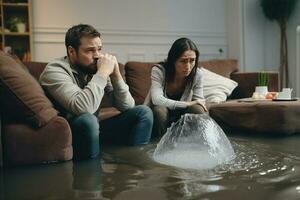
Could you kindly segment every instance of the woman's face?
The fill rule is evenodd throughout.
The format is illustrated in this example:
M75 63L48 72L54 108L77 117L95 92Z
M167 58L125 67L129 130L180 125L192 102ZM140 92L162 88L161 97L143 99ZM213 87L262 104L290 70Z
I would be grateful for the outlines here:
M195 51L191 50L187 50L179 57L175 63L175 68L176 76L179 77L185 77L189 76L190 73L195 65L196 59L196 55Z

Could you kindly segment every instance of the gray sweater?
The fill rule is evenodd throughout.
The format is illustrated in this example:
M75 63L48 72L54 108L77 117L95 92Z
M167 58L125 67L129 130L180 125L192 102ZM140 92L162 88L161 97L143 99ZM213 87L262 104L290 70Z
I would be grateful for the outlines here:
M123 80L119 80L111 82L110 78L106 79L100 75L94 74L87 75L69 64L67 56L55 60L49 63L41 75L39 80L44 89L65 109L73 115L78 115L86 112L96 114L98 114L99 109L104 93L107 93L111 103L121 111L134 107L134 100L129 92L129 88Z
M144 104L149 105L157 105L166 107L172 110L186 108L187 106L185 102L200 99L204 100L203 92L202 73L200 69L197 69L195 79L191 88L186 87L180 99L180 101L173 100L167 97L166 92L166 88L164 88L165 82L165 70L163 66L157 64L152 68L151 77L151 85L150 90L145 100Z

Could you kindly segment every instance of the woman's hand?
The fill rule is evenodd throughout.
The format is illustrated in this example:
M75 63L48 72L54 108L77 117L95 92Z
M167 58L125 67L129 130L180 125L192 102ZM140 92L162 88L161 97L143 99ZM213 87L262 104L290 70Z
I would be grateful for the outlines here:
M187 101L186 103L187 107L189 107L197 104L197 103L196 99L195 101Z
M189 107L197 104L201 106L204 110L205 111L207 112L208 111L205 105L205 100L200 99L196 99L198 100L188 101L186 103L187 107Z

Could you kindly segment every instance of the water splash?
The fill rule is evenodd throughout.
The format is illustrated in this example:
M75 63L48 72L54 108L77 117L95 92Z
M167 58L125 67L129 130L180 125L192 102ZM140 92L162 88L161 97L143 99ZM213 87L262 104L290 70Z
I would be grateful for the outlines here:
M189 169L210 169L234 159L235 155L234 151L229 141L223 131L213 119L206 114L184 114L177 122L172 124L160 141L157 145L153 155L154 160L163 164Z

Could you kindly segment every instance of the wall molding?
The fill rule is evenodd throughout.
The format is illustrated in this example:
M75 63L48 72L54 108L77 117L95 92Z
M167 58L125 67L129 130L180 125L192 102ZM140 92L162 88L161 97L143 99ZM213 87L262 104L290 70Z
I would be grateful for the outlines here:
M181 36L186 36L203 37L212 38L210 37L219 38L225 38L226 34L226 32L208 32L196 30L188 30L184 31L178 30L163 31L159 30L135 29L115 29L99 28L95 28L100 31L103 35L107 35L128 36L176 36L174 37ZM33 27L33 33L36 34L65 34L69 27Z
M124 41L125 42L119 41L113 41L105 40L105 44L108 45L120 45L125 46L129 45L142 46L159 46L170 45L170 43L168 42L153 42L139 41L141 42L136 41L132 42ZM64 44L64 40L58 39L50 39L44 38L42 39L33 39L34 43L39 43L56 44ZM226 42L218 43L211 43L195 42L196 45L201 46L205 46L209 47L209 46L213 47L217 46L219 47L223 47L223 48L227 46Z
M166 45L170 45L170 43L166 40L172 38L185 37L189 37L193 39L196 44L200 46L220 46L224 47L228 45L227 44L226 33L215 32L185 31L160 31L156 30L152 31L146 30L135 30L107 29L102 29L101 33L105 39L105 43L109 45L145 45L149 46ZM68 28L62 27L36 27L32 29L34 34L33 41L35 43L62 44L64 44L64 35ZM120 38L124 38L124 40L114 40L119 37ZM158 38L160 37L164 39L156 40L153 38ZM151 37L152 41L148 38Z
M198 47L201 53L201 59L220 58L224 58L227 54L227 37L225 32L208 32L195 30L187 31L177 31L173 30L169 31L152 30L116 29L101 29L102 37L104 41L105 49L110 52L117 54L121 62L126 62L127 60L131 60L135 58L140 61L145 61L162 60L165 54L160 52L167 52L174 40L180 37L187 37L192 39ZM66 27L33 27L33 44L35 48L42 52L46 49L54 47L56 48L60 46L64 48L64 41L65 33L68 28ZM41 53L37 52L37 59L42 60L45 56ZM221 47L224 53L220 54L218 51ZM56 53L52 52L54 57ZM53 57L50 54L49 57Z

